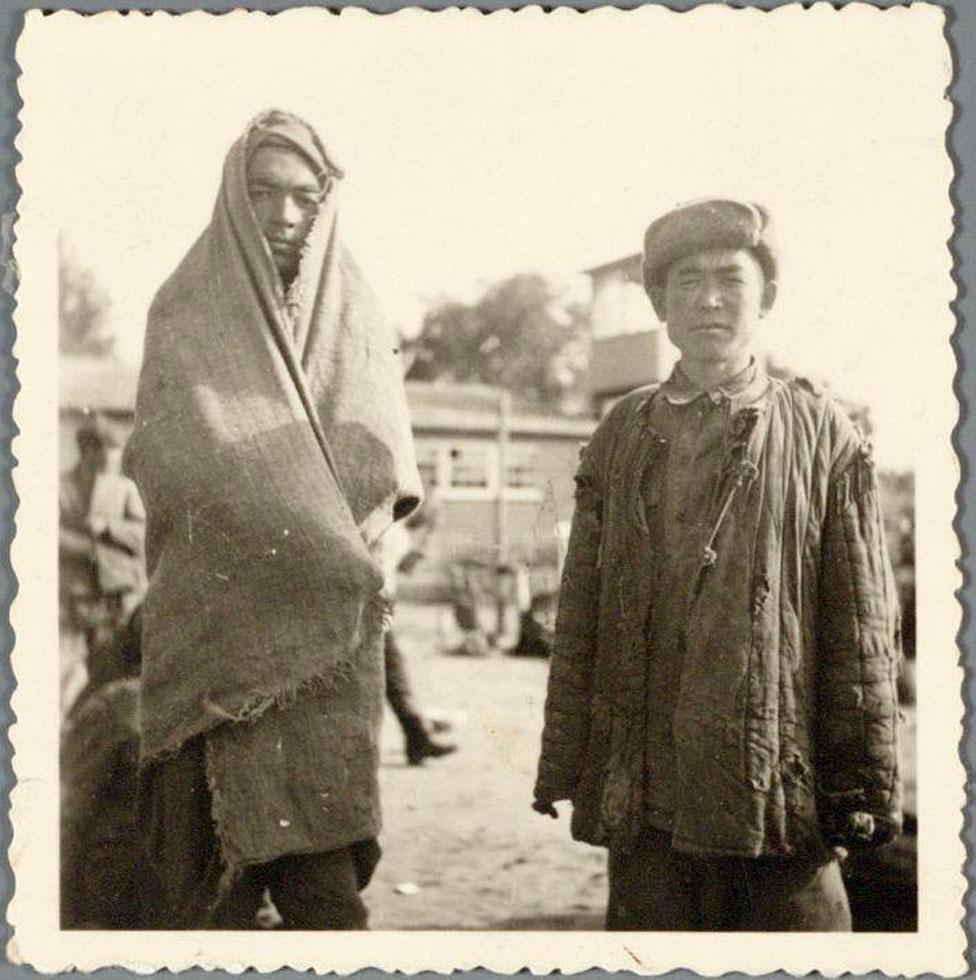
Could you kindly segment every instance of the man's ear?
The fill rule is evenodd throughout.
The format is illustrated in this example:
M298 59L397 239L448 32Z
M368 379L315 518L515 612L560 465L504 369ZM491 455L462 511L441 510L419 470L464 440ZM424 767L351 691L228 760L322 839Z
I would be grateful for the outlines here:
M769 280L764 283L761 300L760 310L762 315L766 315L771 309L775 301L778 291L778 283L774 280Z
M661 322L666 322L665 289L659 285L650 285L647 290L648 295L655 313Z
M665 302L665 291L658 278L645 263L641 269L644 289L650 300L656 315L661 322L665 322L666 307Z

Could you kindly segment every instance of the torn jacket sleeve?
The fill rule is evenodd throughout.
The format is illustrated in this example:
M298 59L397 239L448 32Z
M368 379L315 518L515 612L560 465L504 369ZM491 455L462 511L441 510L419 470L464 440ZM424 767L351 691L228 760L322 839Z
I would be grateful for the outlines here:
M536 798L550 800L571 798L578 779L588 734L594 660L596 652L599 610L599 563L602 521L602 498L592 444L582 453L582 461L576 477L576 504L561 584L554 646L551 658L541 755L536 786Z
M898 760L898 709L896 679L900 650L900 625L895 587L887 552L876 477L866 446L861 447L830 485L822 543L818 617L817 710L817 772L821 818L828 840L847 844L853 814L870 814L875 828L871 843L882 843L899 831L901 824L901 793Z

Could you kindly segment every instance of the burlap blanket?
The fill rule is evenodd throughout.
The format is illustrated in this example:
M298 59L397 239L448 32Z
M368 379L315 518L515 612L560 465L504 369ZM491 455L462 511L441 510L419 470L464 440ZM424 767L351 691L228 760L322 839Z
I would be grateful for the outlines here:
M126 463L146 503L149 586L145 602L141 707L143 763L175 750L188 739L224 721L253 717L312 683L328 683L341 672L355 670L356 651L373 640L383 577L369 548L394 518L410 512L419 500L420 490L396 345L355 262L338 240L334 191L322 207L306 246L298 277L286 297L246 193L247 132L230 149L211 222L156 297L150 309L133 436L127 448Z

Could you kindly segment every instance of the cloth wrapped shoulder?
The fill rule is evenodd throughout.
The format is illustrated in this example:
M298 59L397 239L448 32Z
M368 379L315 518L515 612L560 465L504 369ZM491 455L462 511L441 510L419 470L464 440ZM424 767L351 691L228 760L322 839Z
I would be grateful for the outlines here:
M230 150L211 223L158 294L150 310L133 434L125 459L146 504L149 584L144 610L142 709L144 762L173 751L189 739L223 722L250 718L311 684L327 685L342 671L355 671L356 657L383 623L382 574L369 548L391 521L416 505L420 492L400 367L394 344L365 281L339 242L332 197L312 227L293 293L302 299L294 310L287 304L269 252L246 195L246 133Z

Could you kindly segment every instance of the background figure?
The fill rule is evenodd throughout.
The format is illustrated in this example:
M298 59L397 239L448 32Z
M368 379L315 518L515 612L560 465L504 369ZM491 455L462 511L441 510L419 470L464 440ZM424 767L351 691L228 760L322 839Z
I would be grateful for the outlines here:
M439 742L430 737L434 724L422 715L415 702L404 657L391 626L387 631L384 640L385 691L387 700L404 733L406 762L412 766L422 765L425 759L442 757L455 751L457 745ZM436 509L428 502L406 520L392 525L380 540L379 546L388 594L395 596L398 575L408 574L423 556L425 546L436 524Z
M61 928L112 929L139 929L155 927L159 911L160 883L154 865L149 861L135 815L139 740L138 717L138 693L141 658L141 611L139 606L115 635L93 647L89 659L89 679L66 718L61 744L62 805L61 810Z
M460 642L450 651L456 655L481 657L489 654L491 647L491 640L482 622L481 610L486 600L481 582L483 568L473 563L453 563L449 569L451 588L451 606L454 619L460 635Z
M425 759L442 757L456 751L457 745L434 740L431 733L444 726L445 722L434 722L426 718L415 703L403 654L391 628L385 636L384 661L386 676L386 694L387 700L404 733L406 758L409 765L414 766L422 765Z
M558 596L556 592L545 591L532 596L528 609L522 613L520 627L519 642L511 652L515 655L543 657L551 656L554 634L554 628Z
M502 563L496 567L494 577L496 616L495 630L491 638L494 647L504 652L514 652L520 643L523 619L532 607L532 595L529 570L524 562L510 563Z
M76 465L61 476L59 495L59 534L61 657L61 712L66 712L86 681L86 658L97 644L110 638L140 601L145 589L144 552L145 512L135 484L120 472L121 445L115 431L103 417L96 415L85 421L75 433L80 456Z

